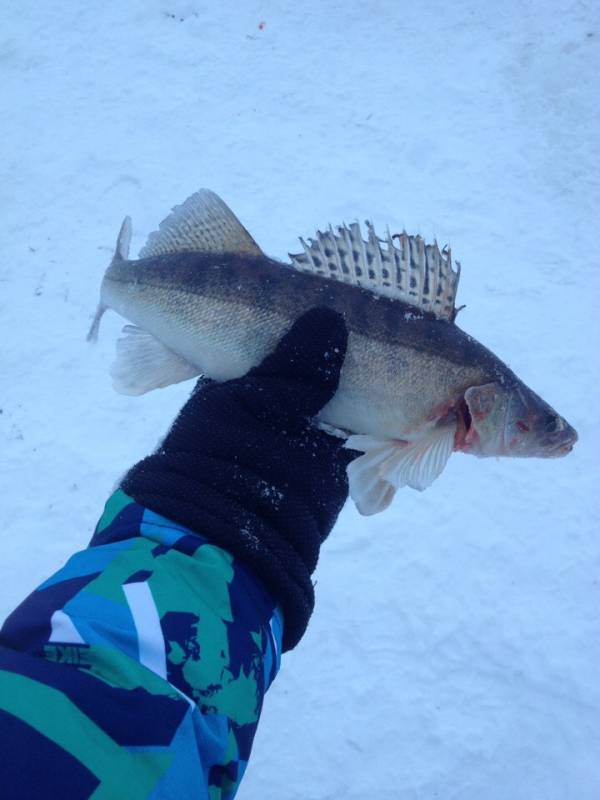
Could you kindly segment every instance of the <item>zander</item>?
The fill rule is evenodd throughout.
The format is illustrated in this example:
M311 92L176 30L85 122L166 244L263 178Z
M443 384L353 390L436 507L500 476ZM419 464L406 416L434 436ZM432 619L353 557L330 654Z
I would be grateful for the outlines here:
M524 384L500 359L455 325L459 264L454 269L450 253L407 233L381 240L367 222L368 238L364 240L358 223L319 233L287 265L267 257L222 200L209 190L201 190L177 207L150 236L136 260L129 260L131 221L128 216L121 227L114 257L102 280L100 302L87 339L96 339L102 314L109 307L135 324L125 326L111 372L117 392L135 395L200 375L220 382L240 376L259 363L299 316L313 306L328 306L343 315L349 333L348 348L337 393L319 415L318 424L331 426L348 437L346 446L364 453L348 466L350 493L362 514L374 514L388 506L398 488L407 485L422 491L440 474L453 450L481 456L556 457L569 453L577 439L576 430Z

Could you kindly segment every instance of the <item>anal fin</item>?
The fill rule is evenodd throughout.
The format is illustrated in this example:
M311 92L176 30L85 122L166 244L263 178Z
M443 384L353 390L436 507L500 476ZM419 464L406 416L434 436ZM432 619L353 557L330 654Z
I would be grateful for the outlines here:
M157 388L165 387L200 375L200 370L172 351L149 333L133 325L128 325L123 328L124 337L118 339L116 345L117 356L110 369L113 385L117 392L128 395L140 395Z
M348 468L350 494L361 514L372 515L385 509L391 502L397 490L406 485L421 491L428 487L441 473L453 450L456 425L454 421L449 423L433 425L420 436L411 441L378 438L364 435L351 435L346 442L346 448L363 451L363 455L351 462Z

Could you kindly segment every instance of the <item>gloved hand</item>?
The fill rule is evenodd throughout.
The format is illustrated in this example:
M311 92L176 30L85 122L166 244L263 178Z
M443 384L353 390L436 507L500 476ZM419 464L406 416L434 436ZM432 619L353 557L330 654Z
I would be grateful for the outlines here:
M243 561L266 586L284 612L284 650L294 648L304 632L315 602L311 576L316 566L320 545L332 528L349 492L345 467L358 453L344 449L342 440L317 429L310 421L335 394L348 340L343 318L328 308L314 308L297 321L271 354L243 377L223 383L199 383L156 452L133 467L121 483L124 491L143 505L199 533Z

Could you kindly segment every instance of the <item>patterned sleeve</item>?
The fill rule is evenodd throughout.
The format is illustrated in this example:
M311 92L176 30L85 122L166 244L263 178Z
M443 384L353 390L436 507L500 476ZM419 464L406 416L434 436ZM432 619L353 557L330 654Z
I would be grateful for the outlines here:
M130 799L227 800L234 797L247 764L265 693L278 671L283 628L282 614L260 582L240 562L196 533L177 525L143 507L119 490L110 498L89 548L74 555L60 571L35 590L7 619L0 633L0 782L11 798L58 798L106 800L126 796Z

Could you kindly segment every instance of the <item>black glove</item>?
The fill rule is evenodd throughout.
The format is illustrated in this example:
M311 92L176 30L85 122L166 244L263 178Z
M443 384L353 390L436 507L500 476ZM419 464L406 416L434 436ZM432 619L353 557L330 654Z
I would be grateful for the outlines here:
M184 526L189 527L245 562L281 605L284 615L284 651L293 648L303 635L315 603L311 575L316 566L320 545L331 530L348 494L346 466L358 453L343 449L343 440L318 430L310 421L336 392L347 343L347 332L342 317L327 308L314 308L298 320L266 359L241 378L222 383L199 383L157 451L134 466L124 478L121 488L139 503Z

